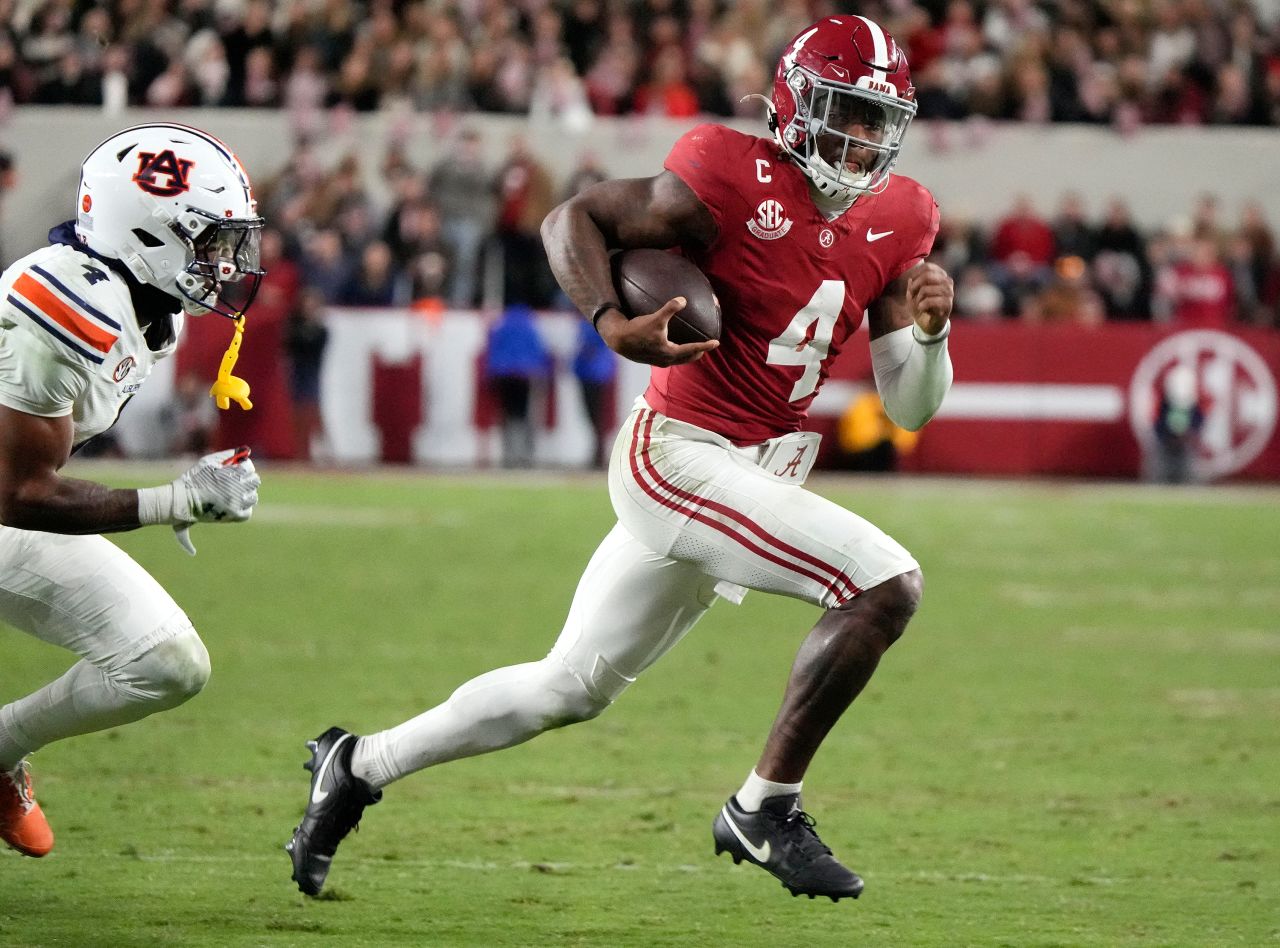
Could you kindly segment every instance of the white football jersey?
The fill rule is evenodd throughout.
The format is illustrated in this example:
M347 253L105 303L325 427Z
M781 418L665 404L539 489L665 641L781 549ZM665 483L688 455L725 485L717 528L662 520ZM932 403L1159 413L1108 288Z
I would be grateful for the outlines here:
M173 354L182 325L180 314L173 317L173 334L161 350L151 351L140 329L126 280L101 261L67 244L54 244L18 260L0 275L0 404L25 413L45 417L73 416L75 445L111 428L124 404L137 392L157 361Z

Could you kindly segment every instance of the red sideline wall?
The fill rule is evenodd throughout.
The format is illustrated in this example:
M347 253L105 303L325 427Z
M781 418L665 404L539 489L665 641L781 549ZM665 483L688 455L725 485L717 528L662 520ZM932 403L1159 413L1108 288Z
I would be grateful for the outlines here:
M1112 324L1095 327L956 323L949 343L957 380L941 412L923 431L916 450L901 460L901 469L919 472L1003 475L1062 475L1136 477L1142 473L1143 450L1166 373L1177 363L1194 369L1206 419L1199 461L1205 476L1247 480L1280 480L1280 439L1276 432L1276 379L1280 374L1280 333L1258 331L1218 332L1159 328L1146 325ZM834 368L828 386L840 390L871 379L868 349L855 341ZM827 451L834 449L835 399L824 399L824 412L815 412L814 427L827 433Z
M1276 431L1276 380L1280 375L1280 333L1243 330L1229 333L1122 324L1095 327L957 323L949 340L957 380L939 415L923 430L916 450L902 459L901 469L926 473L1140 477L1143 471L1143 439L1149 438L1158 393L1169 370L1180 363L1193 369L1206 417L1200 465L1204 478L1240 480L1280 480L1280 439ZM421 317L396 311L360 312L330 313L331 343L326 357L323 405L336 462L376 460L359 450L353 427L385 428L389 417L403 415L403 435L416 434L411 462L480 466L493 462L485 437L495 421L484 412L483 381L477 374L485 324L479 314L448 314L436 328L424 328ZM267 457L294 456L282 352L283 318L266 307L251 320L238 372L252 383L255 412L222 414L219 444L252 444ZM865 329L851 340L812 407L809 426L824 433L824 458L830 461L837 418L872 378ZM592 455L581 412L539 411L539 463L568 467L586 463ZM226 319L188 320L188 339L179 353L179 369L211 379L231 331ZM573 396L571 366L577 317L550 313L541 322L555 355L557 376L567 396ZM419 365L420 385L394 390L377 383L378 348L390 340L403 348L387 357ZM628 364L620 374L616 403L623 415L645 384L645 368ZM442 450L454 442L466 447L446 456Z

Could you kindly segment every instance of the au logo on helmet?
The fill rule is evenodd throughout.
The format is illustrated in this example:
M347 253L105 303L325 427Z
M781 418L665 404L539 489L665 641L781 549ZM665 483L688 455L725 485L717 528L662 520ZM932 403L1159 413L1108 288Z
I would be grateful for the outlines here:
M178 158L170 148L157 153L147 152L139 152L139 168L132 178L144 191L161 197L174 197L189 190L188 177L194 161Z

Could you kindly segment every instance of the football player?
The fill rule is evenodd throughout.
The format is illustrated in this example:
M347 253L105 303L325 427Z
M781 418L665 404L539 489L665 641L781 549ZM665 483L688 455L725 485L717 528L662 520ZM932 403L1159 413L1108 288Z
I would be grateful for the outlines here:
M200 691L209 677L209 655L187 616L163 588L119 548L97 534L170 523L190 553L186 528L197 522L248 520L256 503L259 480L245 448L208 455L169 485L117 490L59 473L77 447L108 429L159 361L175 352L185 314L217 313L237 319L249 305L261 275L258 252L262 223L242 164L221 141L196 129L174 124L147 124L124 130L98 145L82 163L75 219L52 229L48 246L14 262L0 279L0 620L81 657L61 678L0 708L0 840L28 856L44 856L53 847L53 835L34 797L26 756L54 740L120 725L181 704Z
M544 240L559 283L616 353L653 366L651 383L616 440L608 476L618 522L586 567L559 639L542 661L495 670L462 685L446 702L403 724L363 738L334 727L312 742L312 795L290 845L295 879L304 892L318 893L338 843L387 784L422 768L520 743L543 730L597 716L692 627L718 597L739 602L748 588L795 597L825 610L799 649L782 704L758 762L713 820L714 849L768 870L795 896L858 897L864 883L823 844L801 802L803 776L825 736L866 684L884 652L900 637L921 600L921 571L908 551L868 521L802 487L817 448L817 436L803 431L806 412L839 352L867 315L876 382L890 417L903 428L920 429L938 409L953 379L947 345L953 281L927 258L938 228L937 204L922 185L892 172L915 108L906 58L890 36L864 16L823 18L792 40L776 68L769 120L773 138L753 137L716 124L696 127L678 141L655 177L599 183L552 211L543 226ZM676 297L653 313L625 319L610 276L609 251L637 247L677 249L705 271L723 307L723 339L673 346L666 325L686 301Z

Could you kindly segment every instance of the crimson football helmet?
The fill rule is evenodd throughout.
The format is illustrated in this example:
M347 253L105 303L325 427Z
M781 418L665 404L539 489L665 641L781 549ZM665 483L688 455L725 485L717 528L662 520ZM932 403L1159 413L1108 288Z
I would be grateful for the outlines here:
M825 18L797 35L784 51L777 66L772 91L770 124L781 147L801 168L823 194L838 200L850 200L864 193L876 193L886 186L907 128L917 110L906 57L896 43L878 24L862 16L844 15Z

